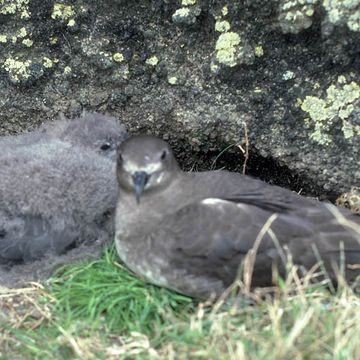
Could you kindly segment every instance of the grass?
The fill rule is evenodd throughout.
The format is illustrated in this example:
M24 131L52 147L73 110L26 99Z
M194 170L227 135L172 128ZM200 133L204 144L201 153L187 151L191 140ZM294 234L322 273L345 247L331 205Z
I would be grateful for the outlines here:
M315 285L311 281L315 275L313 271L302 279L298 278L296 267L289 265L287 280L281 280L271 293L264 291L247 293L248 298L244 301L232 291L238 287L244 292L248 291L246 270L243 283L239 281L218 302L199 302L165 289L150 285L135 277L119 262L114 247L106 250L100 259L89 263L69 265L61 269L45 284L34 283L23 289L12 289L0 288L0 359L158 359L218 359L255 360L302 359L327 360L360 359L360 298L354 289L360 284L347 285L340 277L338 288L329 290L327 282ZM360 233L359 226L346 220L335 208L329 208L340 223Z
M215 303L199 303L173 292L150 285L135 277L119 263L113 248L107 250L101 259L90 263L67 266L59 271L46 285L32 284L28 288L15 290L0 289L1 312L0 317L0 359L220 359L360 359L360 299L348 285L342 283L333 294L323 285L310 285L310 279L299 280L293 270L286 282L281 282L274 295L256 296L256 303L252 305L238 302L232 295Z

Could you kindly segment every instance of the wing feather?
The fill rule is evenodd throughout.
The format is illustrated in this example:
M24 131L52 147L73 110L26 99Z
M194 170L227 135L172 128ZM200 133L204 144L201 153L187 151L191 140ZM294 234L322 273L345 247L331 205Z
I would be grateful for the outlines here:
M196 202L184 207L175 213L165 218L160 227L173 239L173 249L171 253L171 263L180 268L185 268L191 273L195 275L207 274L212 277L223 281L226 286L234 281L239 268L249 250L253 248L256 238L275 209L281 209L276 205L264 206L264 202L256 201L257 205L245 202L225 200L220 198ZM331 213L320 207L315 208L311 207L291 210L288 208L284 211L278 213L276 218L261 240L257 252L254 271L254 284L261 286L268 286L271 282L272 266L276 263L279 268L279 273L283 276L285 269L284 259L282 251L286 248L291 253L294 263L310 268L317 263L318 259L314 253L313 244L317 247L326 266L332 271L334 262L339 263L341 250L340 242L344 244L343 248L347 259L360 263L360 245L354 234L344 229L342 225L338 223Z

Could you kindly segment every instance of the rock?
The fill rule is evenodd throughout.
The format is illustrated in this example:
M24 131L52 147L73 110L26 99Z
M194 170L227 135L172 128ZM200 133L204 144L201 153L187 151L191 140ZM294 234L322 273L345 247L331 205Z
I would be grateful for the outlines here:
M208 168L222 154L216 165L242 169L244 157L238 145L244 148L246 127L250 153L246 168L248 173L310 195L334 198L360 182L359 162L360 150L359 115L360 111L359 78L359 0L343 2L314 0L244 1L211 2L199 0L136 2L130 1L106 2L106 6L81 0L75 4L57 4L47 0L32 6L33 1L11 8L7 5L1 8L2 30L0 36L0 102L0 134L16 133L37 127L42 122L62 112L73 118L83 108L112 113L123 119L130 132L147 132L168 138L185 167Z

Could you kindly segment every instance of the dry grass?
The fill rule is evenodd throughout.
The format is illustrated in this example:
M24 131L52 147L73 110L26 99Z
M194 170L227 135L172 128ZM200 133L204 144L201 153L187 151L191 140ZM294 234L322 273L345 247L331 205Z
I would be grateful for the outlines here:
M166 291L167 303L163 303L164 290L144 284L134 277L134 283L126 291L130 293L140 284L148 297L137 298L138 294L129 300L129 309L139 313L123 314L119 321L110 328L106 310L97 313L90 307L95 305L93 297L89 297L89 303L82 305L84 310L79 312L79 304L68 305L62 296L69 296L69 289L62 295L61 288L44 290L42 286L35 284L25 289L1 291L1 331L0 346L2 359L21 359L25 358L44 359L135 359L254 359L360 359L360 299L348 285L342 283L335 293L331 293L325 286L312 284L311 274L301 280L295 268L290 270L288 279L272 290L272 294L265 291L250 292L245 300L234 295L237 289L244 286L243 282L239 282L215 303L190 303L178 297L172 298L171 293ZM129 316L141 316L149 302L153 303L147 323L136 327L137 331L133 331L134 323L126 322ZM73 292L79 291L76 283L85 280L77 267L71 279L67 278L66 282L72 282ZM109 291L115 286L120 272L127 271L113 267L114 283L108 283ZM87 268L87 275L92 276L95 269ZM176 302L177 312L171 306L172 301ZM118 304L122 312L126 311L122 304ZM136 306L130 305L133 301L140 301ZM107 289L101 288L101 293Z
M238 281L216 302L198 303L176 293L144 283L119 264L114 249L109 249L101 259L90 263L66 267L46 285L32 283L27 288L14 290L0 288L0 359L198 359L262 359L266 360L291 359L360 359L360 297L356 293L356 283L349 286L339 274L339 284L336 290L331 288L327 280L314 284L314 278L318 275L320 267L316 267L303 278L299 277L298 268L289 262L287 280L278 279L278 286L270 289L250 291L250 280L251 268L256 250L249 254L242 279ZM331 207L335 217L347 227L360 233L359 227L343 218L337 210ZM261 241L264 231L269 231L273 218L269 218L267 225L259 236L257 243ZM244 296L235 295L240 291Z

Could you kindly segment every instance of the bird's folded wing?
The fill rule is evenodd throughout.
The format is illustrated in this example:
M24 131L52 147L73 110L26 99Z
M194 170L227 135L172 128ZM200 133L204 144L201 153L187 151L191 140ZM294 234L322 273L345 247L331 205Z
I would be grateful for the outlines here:
M231 201L214 198L209 198L202 201L193 203L184 207L170 216L165 217L157 233L166 241L170 242L172 249L169 261L176 268L187 269L188 273L197 276L205 273L210 278L222 280L224 284L229 285L233 282L244 259L250 250L256 247L256 257L254 265L255 285L271 286L271 270L274 262L280 263L282 269L282 259L274 242L271 226L267 227L267 222L273 213L252 205L235 203ZM283 231L293 231L291 226L287 226ZM152 238L156 239L158 235L154 233ZM272 218L276 221L276 215Z
M209 198L202 201L193 203L180 209L177 213L173 214L165 219L164 224L176 235L177 241L176 245L190 255L208 256L228 259L238 252L245 253L251 249L258 234L272 213L248 204L238 204L231 201L215 198ZM269 246L268 239L262 243L261 248Z
M296 208L296 204L288 197L280 197L280 196L273 198L267 198L266 192L250 192L252 193L246 192L248 193L238 193L230 194L221 198L231 202L252 205L267 211L274 212L285 212Z
M267 184L250 176L243 176L237 173L221 171L217 172L209 173L209 172L202 174L200 181L209 183L214 195L219 198L233 202L252 205L270 211L280 212L294 210L302 206L309 206L310 203L316 206L317 202L314 200L302 197L296 193L277 186Z
M276 213L261 205L260 207L254 205L215 198L209 198L186 206L170 216L165 217L162 227L163 234L168 234L172 240L174 248L172 261L191 268L196 272L196 267L206 268L209 273L216 273L223 277L233 275L250 249L254 249L256 253L255 270L260 285L266 282L262 277L262 272L271 273L272 265L275 262L284 268L287 260L287 255L291 254L294 263L304 266L309 269L321 259L330 267L335 260L338 264L341 259L341 253L345 254L345 262L360 263L360 247L353 232L348 231L335 219L331 213L320 207L299 208L300 211Z

